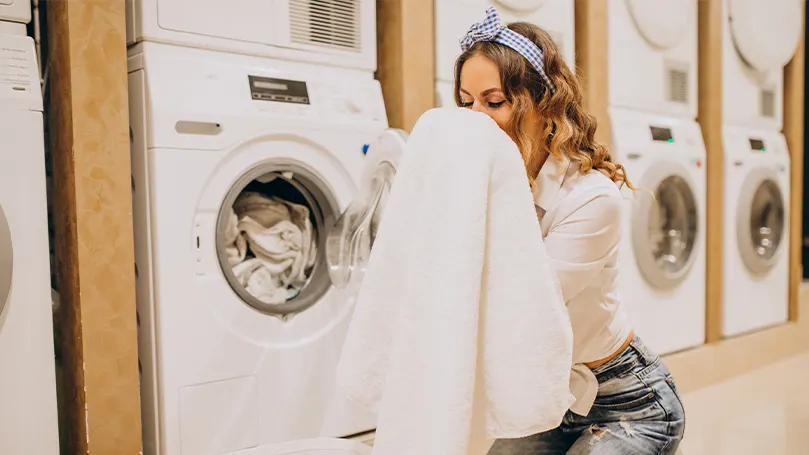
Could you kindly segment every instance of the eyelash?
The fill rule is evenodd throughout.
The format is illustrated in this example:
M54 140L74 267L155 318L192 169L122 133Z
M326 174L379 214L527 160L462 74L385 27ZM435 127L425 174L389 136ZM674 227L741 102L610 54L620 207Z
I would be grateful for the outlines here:
M490 108L496 109L502 106L505 102L505 99L504 101L496 102L491 102L487 103ZM461 107L465 108L470 107L474 104L471 102L461 102Z

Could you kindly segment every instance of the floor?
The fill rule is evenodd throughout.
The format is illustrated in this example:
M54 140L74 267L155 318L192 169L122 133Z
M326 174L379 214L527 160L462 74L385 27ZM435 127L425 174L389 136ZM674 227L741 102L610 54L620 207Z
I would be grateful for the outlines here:
M809 352L712 386L687 394L683 398L687 414L686 435L680 450L681 455L806 455L809 451L809 433L805 433L809 427Z

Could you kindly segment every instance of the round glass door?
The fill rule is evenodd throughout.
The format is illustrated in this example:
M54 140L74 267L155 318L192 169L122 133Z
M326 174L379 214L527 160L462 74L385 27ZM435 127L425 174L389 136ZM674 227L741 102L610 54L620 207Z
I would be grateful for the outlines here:
M363 278L387 199L390 192L407 139L407 133L397 129L390 129L368 147L367 160L357 196L330 230L326 244L329 271L333 284L349 295L355 293Z
M246 304L263 313L284 318L297 314L316 304L331 287L327 266L324 258L326 227L331 225L339 212L338 204L328 185L313 171L294 162L279 159L256 166L239 176L225 197L219 212L216 227L216 245L218 261L223 274L231 288Z
M13 275L13 248L10 230L7 219L2 207L0 205L0 315L1 317L10 297L12 279Z
M698 205L686 169L678 163L666 162L659 162L648 170L639 186L640 204L635 207L632 219L632 237L636 260L641 274L652 285L660 289L671 289L684 280L694 261L696 254L695 248L698 235ZM652 194L648 194L644 189L652 190Z
M785 236L785 201L783 195L772 171L766 168L750 174L743 183L739 206L737 222L737 229L739 250L745 266L754 274L765 274L771 270L780 254L782 241Z

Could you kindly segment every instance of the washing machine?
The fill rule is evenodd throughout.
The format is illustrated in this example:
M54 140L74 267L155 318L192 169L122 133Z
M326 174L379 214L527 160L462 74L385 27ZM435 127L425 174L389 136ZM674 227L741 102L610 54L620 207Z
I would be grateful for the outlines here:
M455 105L453 92L454 78L454 64L461 51L459 42L471 25L484 19L486 8L493 6L497 9L504 25L510 22L522 21L533 23L541 27L551 35L564 56L565 60L571 69L575 71L574 20L574 1L544 0L435 0L436 85L436 103L438 107Z
M652 113L695 119L697 114L697 95L698 31L697 24L698 0L608 0L608 55L609 104L616 107L639 110Z
M233 1L169 0L127 0L127 41L130 46L141 41L149 41L281 59L360 69L372 72L376 70L376 6L374 0L249 0Z
M628 176L637 189L634 193L625 190L627 197L623 219L624 231L619 254L619 273L620 293L636 331L653 350L660 354L667 354L703 344L705 339L705 298L706 154L699 124L690 120L667 116L656 116L641 112L613 107L610 111L616 160L624 165Z
M783 124L783 68L791 60L802 36L803 0L776 0L761 2L754 0L723 0L724 11L722 64L723 86L723 120L725 124L747 126L754 129L767 129L781 131Z
M37 59L33 40L27 36L24 23L19 26L0 29L0 454L59 454L53 335L50 283L49 245L47 219L43 111ZM18 10L13 13L17 18L25 15ZM5 19L9 10L0 10Z
M0 0L0 31L2 27L7 26L4 22L9 22L22 24L26 24L30 22L32 17L31 4L31 0Z
M790 158L785 138L781 133L766 129L756 130L744 127L726 126L723 132L725 147L723 286L723 336L733 336L786 322L788 317L789 269L789 230Z
M356 257L366 254L377 216L354 203L360 195L381 208L385 202L357 188L364 179L390 179L395 173L394 161L379 158L399 156L405 137L388 128L380 85L369 72L181 47L145 41L129 49L129 79L136 273L144 444L146 454L267 454L281 442L319 437L348 437L375 429L375 416L335 395L336 366L354 303L346 291L362 271L351 265ZM348 241L329 240L330 231L356 232L363 231ZM336 251L335 260L327 260L328 249ZM341 280L339 288L332 283L331 275ZM374 188L389 189L389 181Z
M725 0L723 4L725 16L723 31L723 128L725 185L724 189L725 231L723 286L723 335L732 336L785 322L788 314L789 183L790 167L789 151L781 131L783 124L783 68L792 57L802 36L803 5L801 0L779 0L763 3L752 0Z

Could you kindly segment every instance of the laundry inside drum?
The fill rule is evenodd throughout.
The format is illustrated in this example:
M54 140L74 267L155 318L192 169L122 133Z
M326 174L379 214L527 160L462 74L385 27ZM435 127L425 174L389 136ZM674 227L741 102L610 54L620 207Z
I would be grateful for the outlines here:
M300 312L315 304L331 285L322 256L324 227L334 218L334 201L325 190L325 186L312 175L301 171L277 170L263 173L253 178L242 179L241 185L237 184L226 199L220 212L217 237L220 266L231 287L246 303L263 312L282 315Z

